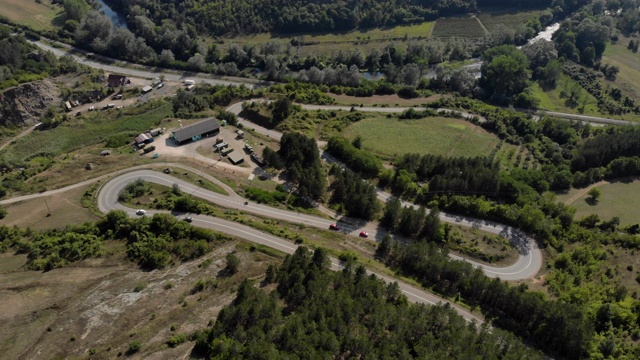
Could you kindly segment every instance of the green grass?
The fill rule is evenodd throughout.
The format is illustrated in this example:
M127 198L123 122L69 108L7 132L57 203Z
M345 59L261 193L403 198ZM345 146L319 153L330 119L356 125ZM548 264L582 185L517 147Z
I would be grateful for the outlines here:
M481 37L485 36L485 32L478 20L474 18L469 17L467 18L443 18L437 20L432 33L434 37L466 37L468 38Z
M408 153L432 154L448 156L466 156L489 155L499 142L497 138L479 127L460 119L437 117L432 117L416 120L399 120L395 118L388 118L382 114L374 117L365 119L355 123L344 130L344 135L352 139L360 135L363 139L363 148L384 157L388 157Z
M1 156L10 161L20 162L37 154L46 154L57 155L71 152L78 149L103 142L107 138L118 134L135 135L143 131L157 126L161 120L172 115L171 103L162 101L148 103L140 107L130 108L123 111L123 116L118 117L118 111L113 110L93 112L79 118L71 117L56 128L42 131L35 131L31 134L19 139L3 150Z
M477 15L478 19L482 22L489 32L492 33L498 29L503 25L508 28L514 29L526 23L529 19L538 17L542 10L526 10L524 11L497 9L486 8L488 9L481 9L481 12Z
M576 82L563 74L556 88L546 91L541 88L538 83L534 83L532 87L534 94L540 101L539 108L545 110L587 115L596 116L604 116L598 111L597 100ZM581 89L578 104L570 104L565 97L561 95L563 91L569 93L572 86L576 86ZM584 111L580 111L584 100L586 100Z
M628 96L638 103L640 102L640 52L634 53L626 48L630 40L621 36L620 41L616 44L607 44L602 63L617 66L620 70L615 81L613 83L623 91L624 95Z
M181 168L172 168L173 172L170 174L171 176L191 183L195 185L198 185L204 189L225 195L229 195L228 192L218 185L208 180L203 177L192 172ZM164 169L153 169L159 172L163 172Z
M615 216L619 217L621 226L632 225L640 222L640 180L630 182L616 182L598 186L602 193L599 201L594 205L590 205L587 201L588 196L586 192L569 204L577 209L575 218L579 219L592 214L597 214L601 219L608 220ZM557 197L559 200L564 202L572 198L583 189L575 189L566 194Z
M61 7L52 5L50 0L44 0L39 3L34 0L0 0L0 15L18 24L27 26L36 30L52 30L54 27L54 20L63 16Z
M366 41L397 40L402 38L406 35L410 37L421 37L426 38L430 37L435 22L425 22L418 24L406 25L389 28L380 28L363 31L359 30L341 33L333 33L299 34L304 37L304 42L308 44L324 44L347 43L356 43ZM262 43L274 40L285 42L287 43L297 36L281 37L276 34L266 33L257 34L228 39L225 43Z

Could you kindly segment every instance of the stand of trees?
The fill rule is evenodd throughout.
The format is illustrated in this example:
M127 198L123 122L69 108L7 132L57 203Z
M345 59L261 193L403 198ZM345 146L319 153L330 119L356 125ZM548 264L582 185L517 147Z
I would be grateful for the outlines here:
M286 173L287 179L294 186L293 190L299 194L302 198L318 199L323 196L327 185L326 176L322 167L318 148L314 139L299 133L288 132L284 133L280 141L280 149L277 153L283 167Z
M408 304L397 284L386 284L373 275L368 275L362 266L355 268L349 262L343 272L332 272L328 270L329 259L325 250L319 248L313 253L301 246L293 256L288 256L274 275L278 290L268 294L247 280L240 287L232 304L221 310L214 325L199 335L196 348L208 358L389 358L397 359L428 358L501 359L505 358L542 359L542 354L528 348L512 335L500 330L468 323L447 306L429 306Z
M381 207L377 199L377 194L375 186L361 178L360 176L347 169L341 169L338 165L333 165L329 173L335 177L331 185L332 194L329 203L338 205L345 210L348 215L366 220L374 220Z
M329 139L327 147L327 152L334 156L347 165L353 171L360 173L364 176L369 177L376 176L382 168L382 164L380 160L372 154L355 146L345 138L339 137L333 137Z

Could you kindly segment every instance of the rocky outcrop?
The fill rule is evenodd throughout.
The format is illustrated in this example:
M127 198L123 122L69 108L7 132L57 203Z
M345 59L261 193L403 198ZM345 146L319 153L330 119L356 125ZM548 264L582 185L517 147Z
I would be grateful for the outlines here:
M56 86L49 80L44 80L24 84L5 90L0 96L0 126L13 127L22 127L36 124L40 118L47 110L50 105L57 105L61 102L60 92Z

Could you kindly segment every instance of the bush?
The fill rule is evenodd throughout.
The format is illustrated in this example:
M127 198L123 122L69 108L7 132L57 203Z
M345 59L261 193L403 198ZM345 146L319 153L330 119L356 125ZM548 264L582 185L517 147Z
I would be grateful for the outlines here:
M126 353L127 355L131 355L137 353L141 348L141 343L139 340L135 340L129 344L129 347Z

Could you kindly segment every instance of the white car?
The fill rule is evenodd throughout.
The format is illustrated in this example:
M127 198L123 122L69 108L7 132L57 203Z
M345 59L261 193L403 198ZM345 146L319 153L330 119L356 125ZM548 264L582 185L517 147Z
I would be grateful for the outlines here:
M157 85L157 89L160 89L165 86L164 85L163 83L159 83L161 84Z
M140 209L136 211L136 214L139 215L145 215L146 211L144 209Z

